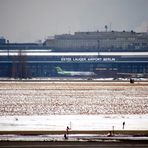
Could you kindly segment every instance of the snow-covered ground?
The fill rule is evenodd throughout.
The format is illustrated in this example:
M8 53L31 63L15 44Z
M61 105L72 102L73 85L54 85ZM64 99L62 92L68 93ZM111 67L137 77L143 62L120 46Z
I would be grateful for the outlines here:
M0 82L0 116L19 115L83 115L100 115L105 114L103 115L110 114L148 114L148 82L138 82L134 84L130 84L129 82L85 82L47 82L49 83L44 82L40 83L41 82L26 82L22 83L16 82Z
M80 130L88 131L105 130L109 131L114 129L114 130L148 130L148 114L144 115L60 115L40 116L1 116L0 119L0 127L1 131L30 131L28 130L35 131L48 131L46 130L53 131L59 130L66 131L67 126L73 130L79 131ZM125 122L125 124L124 129L123 128L123 122Z
M114 130L148 130L148 82L138 82L131 84L128 82L0 82L0 131L49 131L66 130L67 125L73 130L96 131L103 130L107 131ZM22 135L0 135L0 140L4 140L11 139L11 140L18 139L18 140L28 138L29 136L25 137ZM46 135L44 136L37 136L32 139L41 139L45 140L54 137L50 135ZM61 135L55 135L54 138L56 139L60 138L61 140ZM125 122L125 128L123 129L123 122Z

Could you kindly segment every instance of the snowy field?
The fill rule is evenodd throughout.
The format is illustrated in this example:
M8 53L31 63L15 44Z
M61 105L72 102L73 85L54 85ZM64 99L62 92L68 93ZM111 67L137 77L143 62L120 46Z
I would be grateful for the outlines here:
M21 116L28 115L107 115L116 114L124 115L137 114L135 115L142 114L148 114L148 82L139 82L132 84L128 82L68 82L11 82L0 82L0 116L4 116L17 115Z
M0 117L0 127L1 131L61 131L66 131L66 127L68 126L71 130L77 131L81 130L82 131L110 131L115 130L142 130L148 130L148 114L144 115L121 115L123 116L117 115L67 115L60 115L40 116L4 116ZM123 128L123 122L125 122L125 124L124 129Z
M137 131L141 131L145 132L148 131L148 82L138 82L131 84L128 82L0 82L0 132L13 131L22 131L22 135L24 131L39 131L43 132L50 131L66 131L66 127L69 126L71 130L76 131L92 131L95 133L101 131L120 130L121 132L125 130L130 131L134 130ZM0 135L0 140L51 140L58 139L63 140L63 135L47 135L29 136L11 134L5 135ZM71 137L76 139L84 136L85 137L92 138L92 135L70 135ZM123 130L123 122L125 122L125 126Z

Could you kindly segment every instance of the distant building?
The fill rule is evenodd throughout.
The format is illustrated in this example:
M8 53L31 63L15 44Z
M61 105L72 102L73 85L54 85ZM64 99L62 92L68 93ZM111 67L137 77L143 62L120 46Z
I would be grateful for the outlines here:
M6 42L6 39L2 37L0 37L0 45L3 44L7 43Z
M44 43L45 45L55 49L81 50L100 51L110 51L135 50L148 50L148 34L146 33L137 33L133 31L127 32L126 31L120 32L115 31L107 32L101 32L97 31L95 32L75 32L75 34L74 35L68 34L59 35L55 35L54 39L47 39Z
M36 43L10 43L9 40L4 39L6 38L0 37L0 50L23 50L38 49L48 49L49 47L42 45L44 44L40 42Z

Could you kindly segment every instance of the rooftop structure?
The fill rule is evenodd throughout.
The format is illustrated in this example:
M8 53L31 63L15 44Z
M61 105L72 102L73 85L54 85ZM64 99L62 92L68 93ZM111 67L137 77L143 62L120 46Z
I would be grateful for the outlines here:
M138 50L148 50L148 34L146 33L137 33L133 31L127 32L126 31L120 32L116 31L104 32L95 31L97 32L75 32L75 34L74 35L70 34L56 35L55 34L54 39L47 39L44 44L47 46L49 46L52 48L58 49L73 50L77 50L104 51L120 51L125 50L129 51L129 50L133 51Z

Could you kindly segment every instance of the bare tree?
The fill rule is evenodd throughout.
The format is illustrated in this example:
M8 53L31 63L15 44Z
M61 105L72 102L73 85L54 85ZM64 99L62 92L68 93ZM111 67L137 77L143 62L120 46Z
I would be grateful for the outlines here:
M12 77L15 78L25 79L29 77L30 77L29 74L27 67L27 58L26 60L27 57L25 53L23 52L21 51L23 50L19 50L18 53L18 55L14 56L12 60Z

